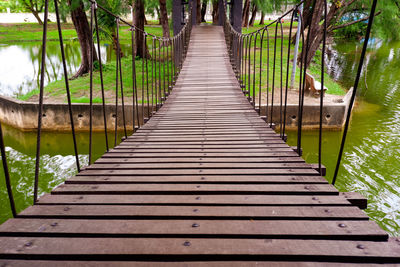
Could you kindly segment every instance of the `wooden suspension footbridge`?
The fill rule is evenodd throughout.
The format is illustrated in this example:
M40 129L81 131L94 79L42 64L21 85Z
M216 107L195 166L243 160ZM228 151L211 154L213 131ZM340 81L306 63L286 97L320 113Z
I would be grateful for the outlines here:
M254 265L269 266L299 265L304 266L322 266L347 263L357 266L361 263L400 263L400 241L389 236L359 208L365 208L365 200L353 193L340 193L321 176L314 166L308 164L271 129L253 108L242 92L232 69L225 43L222 26L200 26L193 29L187 56L174 89L161 109L139 130L78 174L39 199L37 204L21 212L17 218L9 220L0 226L0 266L234 266Z

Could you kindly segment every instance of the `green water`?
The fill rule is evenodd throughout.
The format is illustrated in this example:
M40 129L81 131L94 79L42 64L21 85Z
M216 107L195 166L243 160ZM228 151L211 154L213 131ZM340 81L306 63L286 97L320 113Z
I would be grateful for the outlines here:
M0 44L0 62L5 62L8 64L0 64L0 95L11 96L13 97L25 94L39 87L39 80L40 76L39 65L41 57L42 49L41 43L37 42L24 42L13 44ZM45 85L51 82L61 79L63 75L62 59L59 44L58 42L47 42L46 51ZM68 41L64 45L67 67L70 76L76 72L80 65L81 59L79 42L75 41ZM115 54L111 45L104 43L101 48L101 52L102 62L107 62L115 60ZM121 44L122 52L126 55L131 55L131 50L129 45Z
M35 166L36 142L36 133L32 132L22 132L9 126L3 125L3 131L13 190L18 213L19 212L31 205L33 200L33 186ZM60 133L42 132L40 175L39 180L39 195L49 192L55 187L76 173L76 165L73 147L72 137L70 133ZM9 205L7 193L5 185L3 169L0 167L0 224L12 216ZM78 149L81 166L87 165L88 161L89 133L78 133L77 136ZM93 137L93 158L97 160L105 151L105 141L104 133L95 133ZM110 146L115 137L110 132L109 136ZM122 133L118 133L118 140L121 140Z
M367 56L367 79L363 76L361 80L359 101L354 111L344 155L336 187L341 191L358 191L369 199L369 207L366 212L386 230L395 236L400 234L400 168L400 95L399 88L400 68L400 43L390 43L369 49ZM35 133L23 133L9 127L4 127L6 145L12 180L18 211L22 210L32 203L34 168L34 161L36 138ZM40 185L40 193L48 192L62 181L75 173L75 160L73 155L71 134L55 133L43 133ZM331 75L347 88L351 87L355 77L361 46L353 43L339 43L334 46L338 53L330 69ZM326 179L331 180L336 161L342 133L338 132L324 132L323 139L323 163L327 168L328 174ZM317 163L317 132L308 131L303 133L304 158L311 163ZM11 216L9 209L3 175L0 178L0 223ZM88 160L88 134L80 133L78 138L80 158L84 165ZM102 134L94 134L94 154L98 157L104 153L104 138ZM291 146L296 144L296 133L290 132L288 142Z
M342 162L336 186L341 191L357 191L368 198L369 206L366 212L384 229L394 236L399 236L400 232L400 100L400 42L395 42L369 48L363 74L360 81L358 103L354 110ZM339 52L335 63L340 67L333 67L331 73L337 80L347 88L353 86L361 49L361 45L357 45L353 43L337 43L334 48ZM330 182L332 179L342 135L342 132L324 132L323 137L323 163L327 168L327 178ZM303 142L304 158L311 163L316 163L318 159L317 145L317 132L305 132ZM296 133L289 133L289 144L296 145ZM365 71L368 75L365 80Z

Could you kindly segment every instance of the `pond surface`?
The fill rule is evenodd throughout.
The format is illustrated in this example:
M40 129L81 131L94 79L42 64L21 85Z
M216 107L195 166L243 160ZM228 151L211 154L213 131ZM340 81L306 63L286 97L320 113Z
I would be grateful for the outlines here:
M360 80L358 103L354 110L349 133L347 139L343 159L336 186L341 191L355 191L359 192L368 198L368 206L367 213L387 231L398 237L400 233L400 89L400 42L393 42L372 47L368 50L362 76ZM337 52L337 56L331 57L329 62L331 66L330 71L333 77L347 88L352 87L357 69L362 45L353 43L338 43L333 47ZM332 180L342 135L342 132L325 132L323 136L323 163L327 168L327 176L328 182ZM309 162L318 163L318 132L305 132L303 142L304 158ZM296 145L296 134L292 132L289 136L289 144Z
M355 108L347 141L342 164L336 186L341 191L358 191L369 199L368 214L392 235L400 236L400 94L399 89L400 67L400 43L388 43L369 50L364 70L368 75L361 78L359 90L360 95L358 104ZM32 200L34 169L34 160L36 137L35 133L23 133L9 127L4 127L5 139L17 205L19 211L30 205ZM47 192L76 172L70 133L44 133L43 137L40 188L40 193ZM338 52L330 60L330 71L332 76L347 88L353 86L361 48L361 44L349 43L337 43L334 48ZM328 173L327 178L329 182L332 178L342 134L341 132L325 132L323 136L323 163L327 168ZM310 163L317 163L317 132L311 131L303 133L304 157ZM36 78L40 45L25 48L21 45L15 50L24 55L26 64L30 63L31 68L26 67L26 73L34 73ZM11 216L2 174L0 178L0 223ZM88 134L80 133L78 138L81 162L87 162ZM96 134L94 150L97 158L104 153L104 140L102 134ZM22 78L20 84L10 86L9 95L18 94L30 89L21 85L24 81ZM59 77L61 70L56 68L59 64L49 65L48 71L52 73L54 78ZM79 58L70 57L69 67L72 72L79 64ZM296 133L290 132L288 142L291 146L296 144ZM70 48L70 54L80 54L72 49L80 49L74 43ZM0 84L4 85L7 80L0 70ZM55 46L51 57L60 60ZM0 50L0 61L2 49L16 49L12 46L2 46ZM33 87L38 82L33 79ZM10 79L10 85L15 79ZM35 67L32 71L32 62Z
M25 94L39 87L40 69L39 65L41 57L42 49L41 43L30 43L6 44L0 44L0 95L10 96L13 97ZM59 42L48 42L46 49L46 63L45 76L46 80L45 85L50 82L63 78L63 72ZM78 41L67 41L64 45L67 67L69 75L73 75L79 67L81 62L80 51L80 46ZM111 45L105 44L100 49L103 63L115 59L115 55ZM131 55L131 51L128 46L122 44L121 49L125 55Z

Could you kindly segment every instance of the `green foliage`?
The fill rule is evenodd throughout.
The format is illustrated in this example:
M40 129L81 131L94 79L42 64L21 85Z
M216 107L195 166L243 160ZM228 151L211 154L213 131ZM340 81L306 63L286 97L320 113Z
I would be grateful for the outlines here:
M287 0L252 0L252 4L253 3L257 6L258 10L262 11L266 13L276 11L281 11L281 10L283 6L289 4L291 4L295 1Z

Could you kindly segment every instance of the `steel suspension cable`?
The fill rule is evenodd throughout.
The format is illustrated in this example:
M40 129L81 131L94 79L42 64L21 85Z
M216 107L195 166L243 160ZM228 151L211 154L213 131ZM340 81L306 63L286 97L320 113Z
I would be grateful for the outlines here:
M105 141L106 149L107 153L109 150L108 138L107 129L106 109L105 102L104 81L103 78L103 69L101 55L101 50L99 32L97 16L97 6L95 3L94 15L95 27L96 31L97 45L98 56L99 66L100 81L101 89L102 101L102 105L104 128Z
M71 97L69 85L69 80L66 62L66 60L63 41L62 30L60 21L59 10L57 0L54 0L54 4L58 29L58 33L61 53L62 59L63 68L65 84L67 97L68 106L70 122L73 142L75 156L76 164L78 172L80 172L80 167L79 156L77 146L76 136L74 123L72 110Z
M17 215L15 204L15 201L13 195L11 181L8 166L6 153L5 148L3 132L1 122L0 124L0 149L2 162L5 179L6 187L11 211L14 218L18 216Z
M354 103L361 74L362 70L367 49L372 27L377 3L377 0L373 0L367 27L366 33L362 50L359 64L358 66L356 78L354 83L353 90L350 101L346 117L345 125L339 152L332 183L334 185L336 181L342 157L348 131L351 115L352 110Z
M36 153L35 174L34 183L34 187L33 204L36 204L38 195L39 169L40 171L40 154L41 136L41 132L43 112L43 101L44 83L44 79L45 69L46 64L45 62L46 58L47 36L48 14L48 0L45 0L44 19L43 26L42 49L40 75L39 100L38 115L37 136Z

